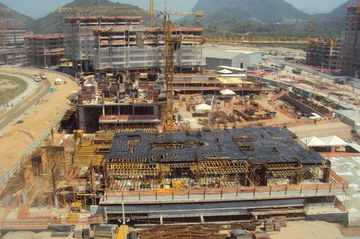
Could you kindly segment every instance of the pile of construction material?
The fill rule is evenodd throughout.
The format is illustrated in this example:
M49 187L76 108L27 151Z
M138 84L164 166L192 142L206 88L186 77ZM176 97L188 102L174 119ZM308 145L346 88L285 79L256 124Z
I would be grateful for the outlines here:
M264 224L264 228L266 232L280 231L281 227L286 227L287 225L286 217L282 216L283 217L275 217L268 219L265 220Z
M97 225L95 226L94 227L94 239L111 239L115 238L116 234L116 231L117 227L113 225Z
M251 233L256 230L256 223L230 223L225 225L217 224L206 224L185 226L183 225L168 225L155 227L148 229L142 229L138 231L139 238L144 239L156 239L154 238L171 239L177 238L186 239L214 239L237 238L245 239L248 238L252 238L257 233ZM258 237L262 239L266 239L266 237Z

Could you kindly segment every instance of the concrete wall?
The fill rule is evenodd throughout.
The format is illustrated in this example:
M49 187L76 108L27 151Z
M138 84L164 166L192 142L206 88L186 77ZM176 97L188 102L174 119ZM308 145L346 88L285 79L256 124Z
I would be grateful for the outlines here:
M229 66L229 67L233 66L232 62L233 61L229 59L219 58L206 57L205 60L206 68L212 70L216 70L220 69L217 67L222 66Z
M218 70L219 65L220 66L227 66L246 69L247 67L257 65L261 62L261 53L252 53L250 54L240 53L233 58L221 58L221 56L217 57L205 57L206 63L206 67L207 69Z

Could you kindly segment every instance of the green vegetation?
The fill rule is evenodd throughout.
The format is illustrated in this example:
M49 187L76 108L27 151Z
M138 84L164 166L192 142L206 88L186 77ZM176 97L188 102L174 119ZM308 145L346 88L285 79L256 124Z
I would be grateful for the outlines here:
M1 105L9 101L19 95L25 91L27 87L27 83L19 78L0 74L0 105Z
M328 14L319 14L311 16L300 11L291 5L282 0L229 0L225 1L213 0L199 0L192 11L202 11L206 14L203 20L203 24L206 29L206 34L225 35L230 33L235 34L248 34L262 36L281 36L306 37L308 32L308 20L312 19L313 24L311 37L320 37L331 38L340 37L341 32L344 28L344 17L346 13L346 7L349 2L355 2L351 0ZM189 17L181 21L189 21Z
M260 36L276 36L299 37L307 37L308 28L308 24L303 22L301 23L289 25L281 24L263 24L255 22L233 19L226 20L222 20L209 24L204 24L205 29L205 34L214 35L241 34L248 34ZM318 23L314 21L312 29L311 37L320 37L333 38L340 37L342 29L344 28L344 24L339 22L335 23Z

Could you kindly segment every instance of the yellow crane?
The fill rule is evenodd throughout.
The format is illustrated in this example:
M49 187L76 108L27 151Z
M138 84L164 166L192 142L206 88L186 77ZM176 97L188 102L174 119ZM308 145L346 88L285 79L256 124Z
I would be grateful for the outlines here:
M174 69L175 51L179 50L181 45L182 38L178 36L179 37L172 37L172 23L170 19L170 15L165 13L164 16L164 78L166 90L166 98L165 117L165 121L164 123L166 131L174 131L173 108L173 96L174 92L173 89Z
M179 12L172 13L168 13L167 8L167 0L166 0L164 5L165 10L163 14L164 20L164 78L166 90L166 99L165 114L164 125L166 131L173 131L175 126L173 116L174 118L173 104L174 100L173 99L174 93L173 89L174 69L175 52L180 49L182 40L182 36L172 36L172 22L170 19L170 15L177 16L195 16L196 21L199 22L204 15L202 12L198 12L194 13L190 12L177 13Z
M155 13L154 4L154 0L148 0L150 1L149 4L149 9L150 23L150 27L154 27L155 25Z

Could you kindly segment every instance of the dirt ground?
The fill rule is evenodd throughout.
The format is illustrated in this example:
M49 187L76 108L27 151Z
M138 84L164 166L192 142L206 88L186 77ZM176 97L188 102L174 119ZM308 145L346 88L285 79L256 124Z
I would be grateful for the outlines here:
M304 138L313 136L320 137L326 137L334 135L336 135L341 138L347 140L345 139L350 139L352 138L351 133L351 127L341 122L333 122L335 123L322 124L318 124L308 125L293 127L289 127L289 130L296 134L299 138Z
M67 82L64 84L56 86L54 93L49 93L42 99L25 112L23 117L24 123L18 124L12 124L6 131L0 139L0 152L2 156L0 160L0 176L3 176L15 163L34 141L48 126L65 107L69 102L66 97L75 90L79 90L77 84L70 79L55 73L47 73L48 79L53 86L56 78L60 78ZM18 72L31 75L38 74L39 70L24 69L22 68L1 68L0 73L10 73L14 74Z
M341 234L341 227L337 224L329 223L321 221L295 221L293 222L288 222L286 227L281 228L281 232L275 232L270 234L271 239L326 239L337 239L342 238L346 235ZM354 234L349 236L355 236Z

